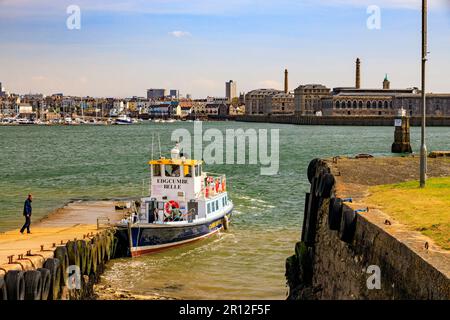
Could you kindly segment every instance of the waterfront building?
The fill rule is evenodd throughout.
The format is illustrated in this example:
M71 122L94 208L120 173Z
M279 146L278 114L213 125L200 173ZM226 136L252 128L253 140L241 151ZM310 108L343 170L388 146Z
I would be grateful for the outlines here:
M4 95L6 96L0 96L0 113L6 116L12 116L17 114L18 112L18 107L21 101L19 96L8 96Z
M148 89L147 92L147 99L157 100L164 99L166 95L166 89Z
M323 85L308 85L300 86L294 91L295 97L295 110L298 115L350 116L395 116L401 108L406 109L408 116L420 116L422 103L420 90L416 88L396 89L391 89L391 85L387 75L384 77L381 88L361 88L361 61L358 57L356 61L355 76L355 87L336 87L331 91ZM450 116L450 94L433 94L427 94L427 114L434 116Z
M222 102L215 102L211 103L207 103L205 108L206 110L206 114L209 116L227 116L229 113L229 104Z
M180 117L183 118L189 117L191 114L193 106L193 102L190 100L183 100L179 102L180 112Z
M409 116L420 116L421 114L422 98L420 93L409 93L405 94L401 94L396 96L393 102L394 108L396 110L405 109ZM427 115L432 116L450 116L450 93L442 94L427 93L426 97L427 101Z
M248 92L245 96L245 113L248 115L261 114L259 115L282 114L289 114L294 113L294 96L289 92L288 83L288 72L287 68L284 72L284 91L275 89L259 89Z
M350 116L359 115L368 115L385 116L389 115L393 116L397 114L397 107L396 98L403 95L415 95L421 97L416 88L406 89L367 89L345 88L334 88L331 96L327 98L322 99L322 109L323 115L329 116L340 115L346 115Z
M149 116L155 118L169 118L174 116L178 116L178 118L181 114L181 109L178 102L176 101L158 101L151 104L149 110Z
M33 111L33 107L31 104L27 103L20 103L19 106L19 117L22 118L32 118L35 114Z
M208 103L206 99L197 99L192 101L192 109L191 113L194 115L198 116L202 116L206 115L206 107L207 103Z
M231 80L227 82L226 81L225 91L228 102L231 103L232 100L237 97L237 85L235 81Z
M171 89L169 94L170 96L170 98L175 99L179 99L180 95L179 90L173 89Z
M330 89L323 85L319 84L307 84L297 87L294 91L295 109L295 113L299 115L313 115L322 110L322 99L332 96Z
M253 115L258 114L263 115L267 109L266 104L268 100L267 97L271 98L273 96L277 94L283 93L283 91L274 89L256 89L258 90L253 90L249 92L245 95L246 115Z
M237 106L230 105L229 110L229 114L230 116L243 115L245 114L245 105L241 105Z
M294 95L290 93L281 92L276 94L272 96L268 96L265 98L266 100L264 103L264 114L271 115L294 114L295 110Z

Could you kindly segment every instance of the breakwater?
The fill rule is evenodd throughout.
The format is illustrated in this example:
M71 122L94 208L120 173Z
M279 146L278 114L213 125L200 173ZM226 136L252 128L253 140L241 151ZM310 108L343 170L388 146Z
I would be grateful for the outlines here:
M237 116L229 118L236 121L247 122L275 123L284 124L309 125L347 126L393 126L395 117L391 116L311 116L289 115L246 115L242 116ZM437 117L429 116L427 119L427 126L450 126L450 117ZM421 126L421 117L410 117L410 126Z
M286 276L290 290L289 299L441 299L450 300L450 273L448 252L434 245L432 241L418 232L407 228L376 208L370 208L365 205L364 199L368 192L367 186L406 181L416 178L417 159L411 157L403 159L347 159L313 160L308 167L308 178L310 182L310 191L306 195L305 212L301 240L295 247L295 254L286 260ZM448 162L429 160L429 175L438 177L450 175L450 167Z
M22 235L15 231L10 231L0 235L0 300L72 300L91 299L96 298L93 289L104 269L107 262L117 256L122 256L124 252L123 245L120 241L115 229L107 223L111 219L121 217L120 213L108 209L110 204L112 209L112 202L85 205L73 204L59 212L55 213L32 228L32 234Z

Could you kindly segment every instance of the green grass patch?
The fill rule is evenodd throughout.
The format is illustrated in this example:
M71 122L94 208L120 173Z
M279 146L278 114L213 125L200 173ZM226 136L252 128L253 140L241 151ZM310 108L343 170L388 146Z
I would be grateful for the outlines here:
M406 225L412 230L418 231L434 240L436 244L447 250L450 250L450 176L443 178L432 178L428 180L426 188L420 189L418 181L413 181L404 183L371 187L370 190L371 195L368 198L368 205L375 205L401 223Z

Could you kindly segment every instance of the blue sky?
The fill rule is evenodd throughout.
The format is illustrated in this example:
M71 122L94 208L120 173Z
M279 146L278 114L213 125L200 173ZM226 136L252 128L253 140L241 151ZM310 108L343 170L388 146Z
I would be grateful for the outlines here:
M237 81L239 92L264 87L282 88L284 67L290 71L290 90L304 83L321 83L330 87L354 85L354 60L359 56L362 61L362 86L367 87L380 87L385 74L388 73L393 88L420 86L420 1L416 0L277 0L147 0L114 1L96 0L0 0L0 80L8 91L21 93L34 92L98 96L144 96L147 88L155 87L176 88L195 97L210 95L224 96L224 82L231 79ZM450 92L450 0L430 0L429 29L429 90L435 92ZM73 3L81 8L81 30L68 30L66 26L66 7ZM378 5L381 10L381 30L369 30L365 24L369 16L366 11L369 5Z

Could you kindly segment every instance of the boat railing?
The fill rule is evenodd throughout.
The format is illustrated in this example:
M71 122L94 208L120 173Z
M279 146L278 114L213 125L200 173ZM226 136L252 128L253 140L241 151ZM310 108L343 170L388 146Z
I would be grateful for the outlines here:
M187 213L183 214L182 215L182 216L184 220L190 222L188 221L193 221L195 217L196 213L196 210L194 208L190 209Z

